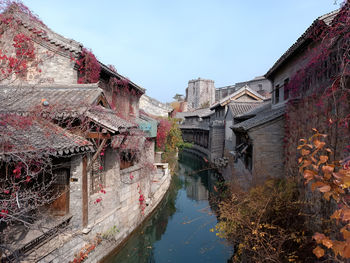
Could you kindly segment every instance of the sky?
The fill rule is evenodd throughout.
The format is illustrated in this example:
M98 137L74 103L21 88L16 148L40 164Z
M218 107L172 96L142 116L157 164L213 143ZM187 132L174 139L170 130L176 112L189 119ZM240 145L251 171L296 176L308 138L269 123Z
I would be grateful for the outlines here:
M317 17L334 10L340 5L333 0L174 0L101 0L97 1L85 0L24 0L23 2L50 28L61 35L75 40L92 50L96 57L105 64L113 64L119 73L127 77L135 83L146 89L146 94L162 102L169 102L176 93L184 94L189 80L200 77L215 80L215 88L253 79L253 77L264 75L280 56L286 51Z

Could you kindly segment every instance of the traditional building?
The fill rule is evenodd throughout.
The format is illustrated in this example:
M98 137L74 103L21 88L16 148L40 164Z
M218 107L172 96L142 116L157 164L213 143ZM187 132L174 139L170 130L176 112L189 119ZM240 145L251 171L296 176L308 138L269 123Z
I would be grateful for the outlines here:
M208 107L215 102L215 90L214 81L212 80L199 78L197 79L191 80L188 82L188 86L186 90L186 95L187 107L188 111L189 111L200 108L206 108Z
M280 160L283 155L284 123L284 118L283 118L285 111L284 107L272 109L270 103L265 103L260 106L244 114L236 116L234 119L235 124L231 127L235 134L236 140L234 154L235 158L234 173L238 177L244 176L247 177L251 184L259 184L269 177L276 177L280 176L283 169L283 161Z
M44 231L34 235L31 228L26 228L20 237L25 241L15 248L15 254L30 256L33 261L47 257L52 257L61 262L73 260L74 256L84 245L98 233L103 233L117 225L121 230L112 234L119 244L141 223L145 215L149 214L161 200L170 183L170 175L166 164L154 164L154 141L157 125L155 121L139 112L139 99L145 90L116 72L115 68L105 66L80 44L57 34L44 25L41 21L13 5L8 11L18 25L14 28L1 24L2 30L0 49L14 56L23 55L13 43L20 32L25 37L25 47L30 47L30 53L24 55L32 55L27 62L28 67L17 68L7 75L1 73L0 101L1 127L6 120L3 116L15 115L44 119L47 123L39 121L47 129L37 133L36 141L28 140L29 147L35 151L42 140L44 150L47 145L45 136L54 136L50 134L51 128L63 134L55 139L67 137L62 147L58 144L53 144L49 150L61 157L70 157L64 163L66 170L65 176L58 176L65 185L65 200L57 201L53 206L69 215L68 238L64 238L64 242L59 242L62 238L57 238L55 244L45 244L33 254L31 248L61 232L48 226L44 226L49 232ZM17 134L32 137L33 132ZM40 130L42 126L33 125L33 129ZM10 136L10 140L18 140L15 136ZM86 145L81 147L80 143L85 141ZM6 155L8 150L0 153ZM6 174L1 173L2 180ZM13 254L5 260L10 260ZM47 161L51 160L47 154Z
M226 128L228 123L229 124L233 123L233 118L231 118L231 113L229 113L230 105L236 110L239 109L237 112L243 112L250 109L256 105L256 103L263 102L266 98L248 87L249 86L245 86L240 89L232 94L224 98L220 101L214 104L209 108L215 112L212 117L211 124L211 136L213 141L213 147L211 150L211 161L224 156L225 141L227 141L228 150L232 150L233 145L229 145L232 140L232 131Z
M211 153L212 143L210 135L210 116L214 113L210 109L206 108L205 109L201 109L190 112L181 113L181 116L185 119L180 126L183 136L184 141L192 143L194 145L187 150L190 151L197 155L210 159ZM178 118L180 114L178 112Z
M267 98L270 97L270 94L272 90L272 86L270 81L263 76L259 76L249 81L236 83L233 85L222 87L217 88L215 92L215 101L219 101L228 96L241 89L242 87L247 86L252 90Z
M344 148L348 139L348 133L340 126L336 129L329 124L330 113L329 109L334 107L334 102L324 97L320 105L321 96L333 81L333 77L340 71L340 49L329 50L330 55L325 59L320 55L326 52L318 36L325 34L336 24L339 9L316 19L300 38L283 54L266 74L266 78L270 80L273 86L271 105L264 105L249 112L234 118L235 123L232 128L236 136L235 161L235 175L248 178L253 185L259 183L270 177L281 177L287 173L295 175L298 173L297 150L299 139L308 138L312 135L312 128L322 127L322 133L333 134L331 143L336 150ZM349 104L340 104L341 113L349 112ZM337 151L336 155L341 158L343 153ZM322 113L318 114L320 108L325 108ZM343 38L337 38L340 44Z
M297 148L300 139L306 139L312 136L314 128L327 135L326 142L333 151L331 158L341 160L347 157L347 150L350 134L346 124L350 110L348 91L350 86L348 77L349 67L345 61L349 58L345 51L349 47L347 35L349 31L349 24L342 21L348 21L349 15L349 3L344 7L319 17L312 24L276 62L265 75L272 81L274 87L273 96L273 107L277 109L281 104L286 106L285 145L284 157L285 163L285 172L289 175L295 175L299 172L297 160L298 154Z
M13 26L4 23L0 25L3 31L1 37L0 49L9 56L15 54L12 61L18 61L14 68L7 74L0 74L0 82L6 84L17 85L23 83L31 84L34 87L41 84L66 84L99 83L99 87L103 89L106 98L109 104L117 113L120 116L127 119L138 117L139 107L139 100L145 90L125 77L119 74L114 67L105 65L96 59L94 55L89 51L80 43L62 36L54 32L36 17L26 13L17 5L14 4L4 13L15 20L17 25ZM20 61L25 61L26 66L21 67ZM21 36L20 40L17 39Z

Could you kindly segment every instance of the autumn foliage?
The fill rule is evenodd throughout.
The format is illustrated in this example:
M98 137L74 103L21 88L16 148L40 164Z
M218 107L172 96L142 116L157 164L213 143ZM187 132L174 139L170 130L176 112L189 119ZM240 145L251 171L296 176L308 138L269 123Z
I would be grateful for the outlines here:
M161 150L165 150L166 140L167 140L167 136L171 128L171 123L166 119L161 119L158 126L157 133L157 148Z
M81 84L95 83L99 81L100 77L101 66L100 65L94 54L89 50L85 48L83 48L80 58L80 59L76 60L76 64L78 65L78 70L79 74L78 83Z
M305 184L311 185L311 190L320 192L325 200L334 202L337 205L334 205L335 210L329 219L334 220L338 233L333 233L326 235L322 233L315 233L313 237L317 244L313 251L318 258L325 256L325 249L332 253L328 256L338 259L350 259L350 201L349 197L350 183L350 157L341 161L332 161L332 150L326 146L324 139L326 135L320 133L314 128L314 135L307 140L303 139L298 147L301 155L298 161L300 166L299 170L302 174L305 180Z

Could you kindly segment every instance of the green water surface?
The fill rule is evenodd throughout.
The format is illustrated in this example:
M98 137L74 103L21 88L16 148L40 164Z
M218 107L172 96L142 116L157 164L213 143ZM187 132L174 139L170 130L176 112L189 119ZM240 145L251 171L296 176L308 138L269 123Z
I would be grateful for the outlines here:
M214 170L207 170L200 172L195 172L204 169L209 165L201 159L186 153L181 154L176 175L173 178L170 189L163 201L152 216L136 231L121 250L107 259L106 262L122 262L130 263L153 262L161 263L166 262L226 262L231 256L233 252L230 246L227 245L225 241L217 237L215 232L211 232L210 229L214 228L217 221L216 214L212 211L215 210L216 198L220 184L220 177Z

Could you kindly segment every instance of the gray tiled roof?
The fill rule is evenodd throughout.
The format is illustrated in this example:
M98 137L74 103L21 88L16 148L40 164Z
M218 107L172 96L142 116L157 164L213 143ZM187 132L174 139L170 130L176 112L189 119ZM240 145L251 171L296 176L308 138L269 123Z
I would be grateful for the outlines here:
M271 100L268 100L268 101L258 104L257 107L253 107L249 110L243 113L239 114L238 114L234 117L241 118L246 118L254 116L261 112L266 111L270 109L271 109Z
M82 50L82 44L72 39L67 38L61 35L56 33L39 21L32 19L29 15L22 12L18 10L14 12L14 16L19 23L20 23L31 32L39 37L46 42L56 45L56 46L71 52L77 56Z
M232 128L234 130L242 130L246 131L257 126L261 125L265 123L273 120L285 114L285 107L283 106L272 110L270 106L268 109L265 109L260 112L256 114L256 116L251 118L247 120L233 125ZM266 105L262 107L259 108L261 109L266 106Z
M189 117L202 117L200 118L206 117L212 114L213 113L215 112L213 111L208 108L203 108L205 109L199 109L189 112L183 112L183 116L184 118Z
M84 115L88 117L110 130L115 131L125 128L137 127L137 125L132 123L117 116L113 110L94 105L103 94L102 89L98 88L98 84L72 84L70 85L48 85L28 86L30 85L13 87L5 86L0 86L0 113L18 113L26 116L28 112L35 112L39 113L43 112L47 112L55 117ZM42 102L43 99L47 101L48 106L44 106Z
M314 21L307 29L296 41L274 64L265 75L266 78L269 78L274 71L290 56L308 39L310 38L310 32L311 34L316 25L317 26L319 22L322 22L329 26L338 13L339 13L340 9L338 9L319 17L316 19Z
M118 131L121 129L136 127L137 127L137 123L132 123L122 118L117 116L115 111L111 110L112 109L107 109L101 106L96 106L86 111L85 115L106 128L113 131Z
M34 117L22 116L6 114L0 114L0 159L5 158L12 154L28 152L36 153L40 153L48 155L72 155L87 151L94 151L92 143L79 136L75 135L60 127L46 120Z
M260 102L243 102L231 101L228 105L234 117L245 113L262 105L264 103Z
M73 112L85 110L96 102L99 97L104 95L102 89L98 88L98 83L94 84L68 84L62 85L56 84L38 85L4 86L0 86L0 112L16 112L18 113L32 111L43 111L47 109L51 111L55 109L59 112ZM42 100L46 100L49 106L43 106Z

